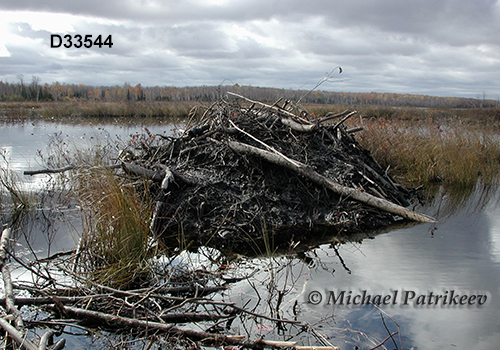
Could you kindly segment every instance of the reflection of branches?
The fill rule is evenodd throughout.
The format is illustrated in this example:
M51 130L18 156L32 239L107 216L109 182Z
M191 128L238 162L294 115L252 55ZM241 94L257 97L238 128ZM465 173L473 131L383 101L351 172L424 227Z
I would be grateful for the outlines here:
M402 350L403 350L403 345L401 337L400 328L399 324L388 314L378 306L374 304L372 304L375 308L379 310L385 328L389 334L389 337L392 339L394 344L397 350L397 346L394 340L393 336L397 333L399 337L399 341L401 345ZM383 315L386 315L396 326L398 330L397 332L390 333L390 332L385 322ZM389 339L387 337L382 344Z
M331 246L333 249L336 255L339 259L340 262L343 267L347 272L349 274L351 274L351 270L348 268L343 259L339 253L338 248L337 250L337 245L340 245L340 243L332 243Z

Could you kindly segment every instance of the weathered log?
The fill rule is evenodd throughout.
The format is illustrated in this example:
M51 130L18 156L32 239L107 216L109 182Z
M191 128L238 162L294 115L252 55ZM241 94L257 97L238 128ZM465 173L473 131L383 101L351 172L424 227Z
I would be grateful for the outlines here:
M256 343L243 341L240 336L230 336L187 329L181 329L171 324L147 321L108 314L101 312L67 306L63 308L65 313L68 317L79 319L88 320L99 324L103 324L114 327L145 330L155 330L168 333L181 335L194 340L198 340L215 344L220 344L237 345L250 348L257 347Z
M281 118L280 120L282 124L288 126L293 130L300 132L311 132L317 129L317 124L305 124L296 122L290 119L285 118Z
M336 193L353 199L384 211L401 216L407 219L423 222L435 222L434 219L417 213L387 200L379 198L359 190L341 185L316 172L308 166L297 161L284 157L280 154L268 151L243 143L235 141L229 141L228 144L234 151L254 155L260 157L274 164L285 167Z
M121 165L123 170L128 174L134 175L152 180L156 182L162 182L165 178L165 171L161 170L155 171L136 165L137 164L123 162Z

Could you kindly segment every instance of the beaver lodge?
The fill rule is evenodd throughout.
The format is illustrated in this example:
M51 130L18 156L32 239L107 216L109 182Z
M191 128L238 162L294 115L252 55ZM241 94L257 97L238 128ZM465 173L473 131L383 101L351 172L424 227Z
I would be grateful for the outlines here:
M178 137L163 137L164 142L155 146L142 146L134 150L134 162L122 163L128 173L146 176L154 180L150 190L157 200L152 226L155 233L169 242L194 243L219 247L245 247L268 240L277 244L288 241L293 235L295 241L317 234L353 233L382 227L403 219L428 222L433 220L405 208L411 203L412 191L397 183L379 165L369 152L356 141L353 130L347 130L343 122L357 113L348 111L315 119L299 107L288 101L268 105L231 93L232 99L221 99L206 110L201 118Z

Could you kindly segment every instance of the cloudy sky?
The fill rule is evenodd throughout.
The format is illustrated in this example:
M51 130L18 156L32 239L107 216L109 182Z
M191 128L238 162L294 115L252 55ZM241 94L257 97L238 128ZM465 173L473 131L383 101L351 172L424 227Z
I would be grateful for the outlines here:
M200 85L217 85L223 81L245 85L291 88L311 88L328 72L341 65L343 74L335 71L330 80L322 85L321 89L334 91L411 93L444 96L500 98L500 0L353 0L349 1L327 0L168 0L87 0L83 1L59 0L0 0L0 81L17 82L20 74L29 82L34 74L44 82L84 83L93 85L140 84L144 86L161 85L187 86ZM112 36L113 47L51 48L51 34L92 35Z

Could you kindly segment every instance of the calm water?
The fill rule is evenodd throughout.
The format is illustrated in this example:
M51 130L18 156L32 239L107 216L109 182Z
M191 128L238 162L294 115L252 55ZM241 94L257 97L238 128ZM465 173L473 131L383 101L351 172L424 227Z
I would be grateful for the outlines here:
M394 338L399 348L434 349L496 349L500 343L500 210L495 197L485 208L477 209L473 197L471 202L449 216L439 218L438 224L426 224L392 231L355 243L348 243L333 247L328 243L301 254L288 257L239 258L233 262L235 269L258 272L250 279L236 283L227 294L221 298L254 307L256 311L264 313L276 305L277 291L286 292L279 310L284 318L294 318L294 312L299 320L304 321L334 344L344 349L354 349L356 344L364 348L374 347L389 335L383 322L391 332L400 331ZM106 125L81 126L41 122L29 123L5 124L0 128L0 145L13 169L19 171L41 167L36 161L37 150L44 150L53 135L60 132L70 140L83 143L96 139L107 140L131 135L144 129L140 126ZM75 221L59 222L51 239L33 229L31 234L38 250L47 253L49 240L53 252L73 247L78 237L78 226ZM304 341L316 339L310 333L300 333L292 327L279 332L271 322L266 325L255 325L246 330L241 325L241 331L266 335L267 339L295 339ZM339 295L350 296L362 295L365 290L367 295L387 297L391 304L377 308L371 305L344 305L340 305ZM467 296L472 305L450 305L452 293ZM171 126L147 126L154 133L170 132ZM428 302L430 293L441 298L437 305L422 305L422 301ZM487 296L482 306L472 297ZM416 296L405 305L403 295ZM390 350L395 347L390 340L386 345ZM430 207L428 214L435 215L436 210ZM44 181L27 177L30 182ZM442 304L445 297L449 297L447 305ZM274 289L268 287L272 281Z

